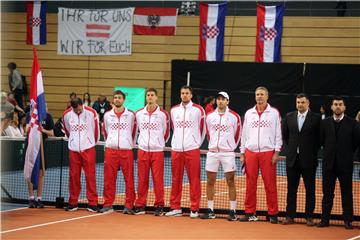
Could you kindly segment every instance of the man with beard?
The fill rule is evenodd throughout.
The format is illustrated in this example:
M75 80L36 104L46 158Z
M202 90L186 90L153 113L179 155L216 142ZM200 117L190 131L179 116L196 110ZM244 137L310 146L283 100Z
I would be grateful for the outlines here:
M105 140L104 169L104 201L103 208L99 211L102 213L109 213L113 212L112 205L115 199L117 174L119 169L121 169L123 173L126 190L125 205L123 212L125 214L134 214L133 208L135 199L134 178L134 162L133 149L136 139L136 121L134 112L124 107L125 95L121 90L115 90L113 97L114 108L104 114L103 129Z
M323 186L322 217L318 227L328 227L331 212L333 204L334 192L337 177L340 183L343 213L343 217L346 229L353 229L352 223L353 219L353 203L352 186L353 164L353 153L358 146L360 141L360 131L358 123L353 119L344 114L346 108L344 100L342 97L333 97L331 108L334 116L324 119L321 125L320 136L323 147Z

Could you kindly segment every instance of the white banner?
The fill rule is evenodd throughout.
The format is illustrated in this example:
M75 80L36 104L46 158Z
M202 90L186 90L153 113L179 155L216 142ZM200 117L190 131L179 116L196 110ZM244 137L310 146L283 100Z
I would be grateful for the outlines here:
M131 55L132 41L132 29L134 8L112 9L81 9L59 8L58 17L58 54L65 55Z

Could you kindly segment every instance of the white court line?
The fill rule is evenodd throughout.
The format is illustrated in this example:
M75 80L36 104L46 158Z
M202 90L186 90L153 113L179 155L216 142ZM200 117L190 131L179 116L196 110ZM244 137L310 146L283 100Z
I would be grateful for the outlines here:
M360 235L356 236L345 240L359 240L360 239Z
M106 214L92 214L94 215L89 215L73 218L62 220L51 222L40 224L24 227L8 230L0 232L2 234L19 231L28 229L40 227L60 223L77 220L80 219L88 218L93 217L99 216L103 216Z
M1 211L0 213L8 212L15 211L19 210L28 209L28 207L22 207L20 208L10 209Z

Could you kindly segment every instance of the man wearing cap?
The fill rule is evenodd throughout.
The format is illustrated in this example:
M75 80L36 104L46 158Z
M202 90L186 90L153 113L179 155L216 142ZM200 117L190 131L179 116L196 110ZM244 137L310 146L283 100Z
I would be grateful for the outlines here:
M228 108L229 100L229 95L225 92L219 92L216 99L217 107L214 111L208 114L206 118L206 134L209 142L206 162L207 182L207 188L208 209L206 213L200 217L203 219L211 219L215 218L214 209L214 201L215 185L217 173L220 164L220 162L224 171L227 184L229 189L230 209L228 219L230 221L237 221L236 212L236 199L235 174L236 168L234 151L238 145L240 138L240 132L241 120L238 114Z
M256 212L256 201L257 183L259 168L264 182L270 223L277 224L278 220L277 214L278 214L277 188L276 183L276 165L282 145L281 122L281 118L278 110L274 108L267 103L268 97L268 90L264 87L258 87L255 92L256 105L247 111L244 118L241 141L241 154L240 159L243 164L245 164L246 182L245 211L245 216L241 217L239 221L257 221Z

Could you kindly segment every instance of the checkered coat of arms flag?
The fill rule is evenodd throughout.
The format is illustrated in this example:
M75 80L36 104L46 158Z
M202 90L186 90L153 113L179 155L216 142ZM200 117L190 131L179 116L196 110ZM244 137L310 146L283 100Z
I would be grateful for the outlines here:
M257 26L256 47L255 62L281 62L281 42L283 25L284 5L274 6L269 6L257 5Z
M46 44L46 16L47 2L45 1L27 1L26 4L27 13L26 18L27 32L27 36L26 43L30 45L35 45Z
M224 37L225 23L225 19L227 8L227 3L213 4L209 4L201 2L200 5L200 39L199 52L198 59L204 61L223 61L224 53Z

